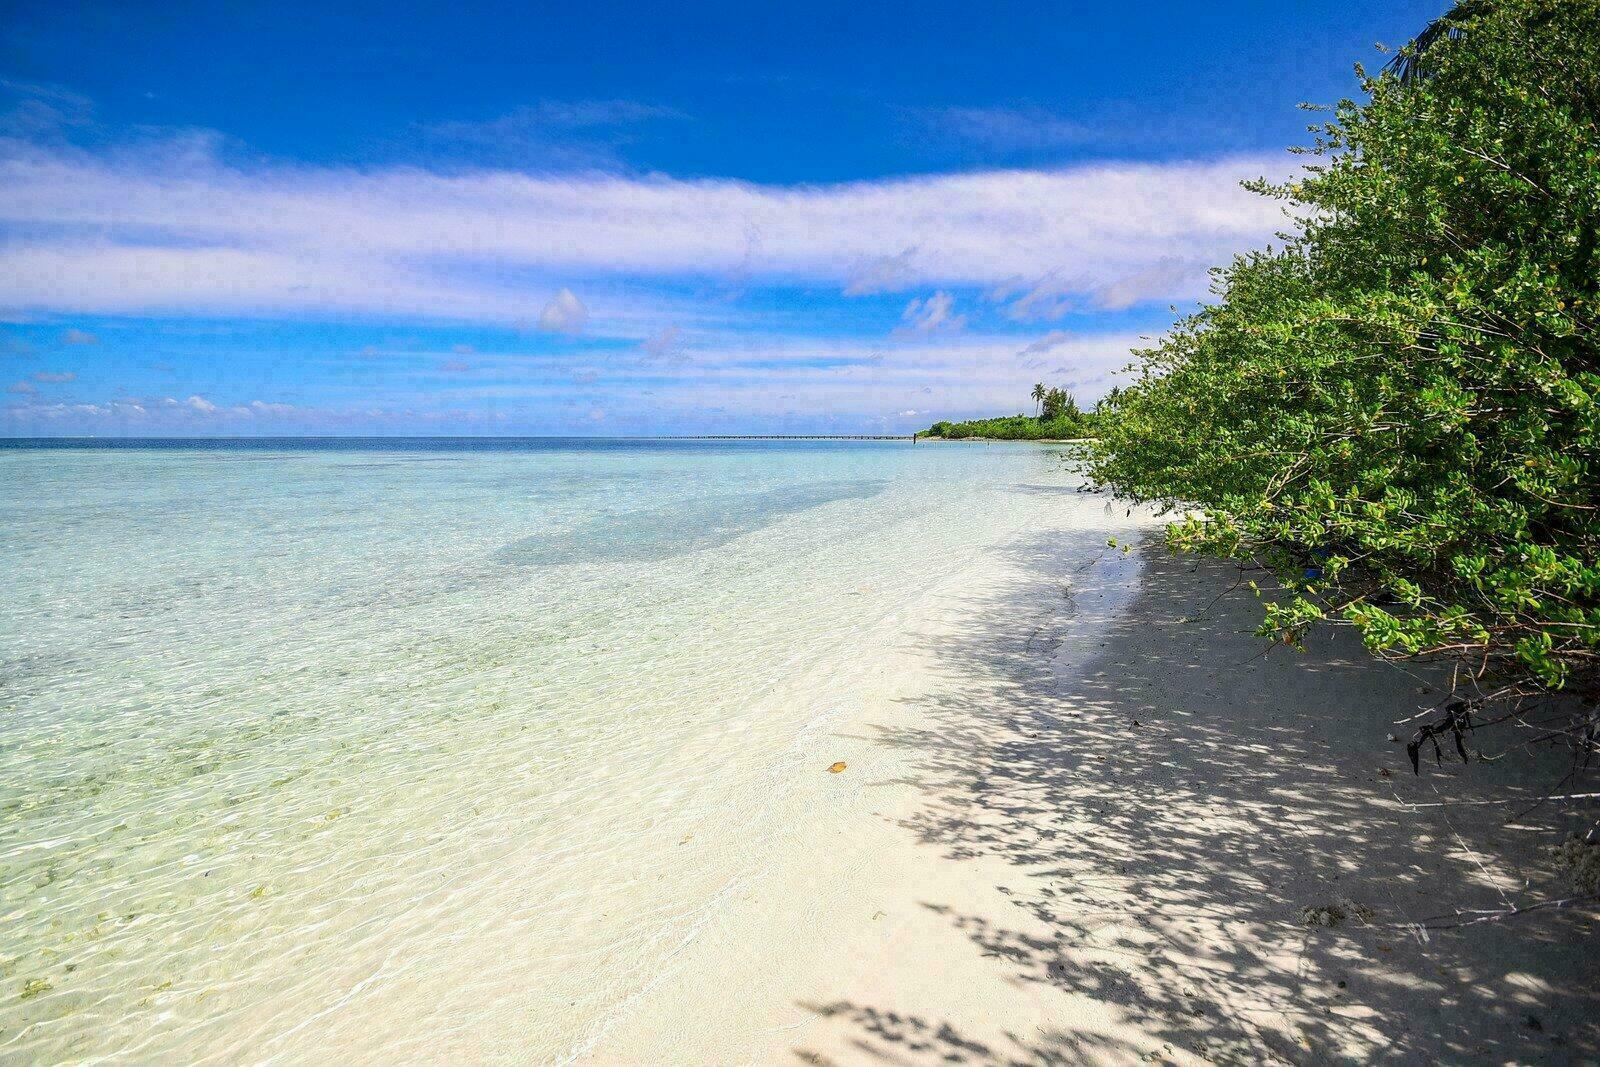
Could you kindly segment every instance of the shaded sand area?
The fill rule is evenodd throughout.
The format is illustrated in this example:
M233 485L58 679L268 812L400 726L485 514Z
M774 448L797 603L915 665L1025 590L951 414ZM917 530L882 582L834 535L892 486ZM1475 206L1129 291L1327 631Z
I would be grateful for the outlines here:
M1095 537L1030 536L983 557L900 615L857 702L816 737L807 779L769 815L770 861L744 881L652 986L626 1004L584 1058L592 1062L986 1064L1169 1062L1594 1062L1600 1055L1600 922L1593 911L1546 912L1509 922L1419 933L1405 924L1569 894L1540 847L1576 824L1523 803L1561 778L1565 756L1555 752L1410 772L1393 721L1437 704L1430 677L1375 665L1345 636L1322 637L1308 655L1264 648L1251 632L1260 610L1231 567L1170 557L1152 524L1118 510ZM1336 926L1307 925L1303 909L1334 907L1345 916ZM1136 540L1146 541L1131 554L1105 548L1106 535Z

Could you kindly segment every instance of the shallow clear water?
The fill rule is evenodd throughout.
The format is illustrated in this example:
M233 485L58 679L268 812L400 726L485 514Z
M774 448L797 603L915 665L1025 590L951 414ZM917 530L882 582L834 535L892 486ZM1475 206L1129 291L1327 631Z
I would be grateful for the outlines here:
M452 1053L553 1061L581 1052L613 1007L643 986L756 860L760 812L871 664L856 642L986 544L1024 530L1060 498L1028 488L1076 484L1057 449L879 443L299 442L0 448L0 1060L324 1060L335 1050L390 1057Z

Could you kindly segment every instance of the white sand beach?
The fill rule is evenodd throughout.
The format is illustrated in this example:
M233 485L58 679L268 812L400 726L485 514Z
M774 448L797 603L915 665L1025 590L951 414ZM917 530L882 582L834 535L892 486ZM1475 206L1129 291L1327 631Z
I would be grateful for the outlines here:
M1570 895L1541 849L1566 828L1549 807L1523 811L1565 771L1559 751L1410 771L1394 722L1439 703L1438 676L1374 664L1346 634L1318 636L1308 655L1266 645L1251 634L1260 610L1231 567L1170 556L1155 524L1117 511L1106 532L1144 542L1130 555L1076 532L1046 531L986 552L875 636L885 647L853 713L820 732L796 773L802 783L770 819L768 858L582 1058L597 1063L1012 1064L1162 1062L1591 1063L1600 1053L1600 988L1592 908L1426 932L1407 925ZM1335 926L1307 925L1303 909L1333 907L1344 915ZM1513 740L1505 734L1480 740L1491 751Z

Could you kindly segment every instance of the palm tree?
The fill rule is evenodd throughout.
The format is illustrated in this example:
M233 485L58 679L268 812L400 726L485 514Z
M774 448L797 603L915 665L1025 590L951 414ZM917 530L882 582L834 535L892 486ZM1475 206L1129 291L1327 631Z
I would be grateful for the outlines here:
M1047 392L1046 387L1041 383L1036 383L1031 392L1031 396L1036 402L1036 410L1042 410L1042 404Z
M1402 84L1412 84L1428 76L1426 61L1428 52L1443 41L1461 38L1466 33L1462 23L1482 12L1487 6L1487 0L1459 0L1443 15L1431 22L1405 47L1386 64L1386 68L1394 73Z

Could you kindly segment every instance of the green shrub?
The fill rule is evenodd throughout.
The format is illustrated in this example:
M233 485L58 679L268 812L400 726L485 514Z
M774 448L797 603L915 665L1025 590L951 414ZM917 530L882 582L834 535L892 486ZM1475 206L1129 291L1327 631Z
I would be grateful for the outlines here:
M1483 0L1458 7L1448 33L1434 34L1418 77L1360 75L1367 103L1343 102L1318 133L1305 176L1286 185L1252 184L1285 203L1292 219L1282 247L1246 255L1214 273L1217 300L1139 355L1141 377L1108 401L1092 459L1094 478L1124 495L1189 511L1168 533L1179 548L1266 562L1286 589L1271 596L1262 633L1297 645L1308 625L1325 618L1354 624L1373 653L1385 656L1459 655L1482 698L1566 690L1595 700L1600 690L1600 380L1595 303L1600 276L1600 0Z

